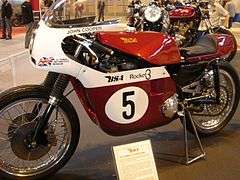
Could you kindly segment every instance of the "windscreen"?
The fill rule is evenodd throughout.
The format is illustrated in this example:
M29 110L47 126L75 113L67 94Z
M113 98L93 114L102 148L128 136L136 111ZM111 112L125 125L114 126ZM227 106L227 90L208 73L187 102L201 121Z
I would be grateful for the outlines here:
M95 7L90 3L93 1L87 0L58 0L54 3L53 3L51 7L47 10L46 11L43 17L43 19L49 27L50 26L62 26L78 24L84 23L88 22L89 23L93 22L95 19Z
M60 26L73 25L85 23L90 23L94 21L103 21L107 20L118 19L120 18L120 20L126 21L127 13L127 7L130 1L126 0L57 0L57 1L53 3L51 7L47 10L46 11L43 17L43 19L49 27L50 26Z

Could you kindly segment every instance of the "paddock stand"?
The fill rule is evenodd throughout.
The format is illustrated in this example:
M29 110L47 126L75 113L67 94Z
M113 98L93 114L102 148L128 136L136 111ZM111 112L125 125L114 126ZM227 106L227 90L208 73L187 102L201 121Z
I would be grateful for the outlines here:
M179 161L179 160L160 157L162 158L159 158L168 161L184 164L184 165L188 165L202 158L206 159L205 158L205 153L200 139L195 125L192 119L191 115L187 109L186 110L185 105L186 104L182 103L180 105L181 110L179 112L178 110L178 115L181 121L182 121L183 127L184 144L184 148L185 152L184 155L171 154L167 153L157 153L165 156L179 158L179 157L184 158L184 160L180 162ZM190 120L193 127L194 135L195 139L196 138L200 152L200 154L198 155L193 155L195 156L190 155L190 153L188 145L189 138L188 137L187 124L186 113L188 113L189 120Z
M206 158L205 157L206 154L204 150L200 139L195 125L192 119L192 117L190 113L185 107L182 103L182 111L180 112L179 113L180 118L183 123L184 135L185 153L185 165L188 165L202 158ZM189 155L188 138L187 126L186 117L186 112L188 116L190 121L191 121L191 125L192 125L195 137L198 143L199 148L201 152L200 154L195 156L196 157L192 157Z

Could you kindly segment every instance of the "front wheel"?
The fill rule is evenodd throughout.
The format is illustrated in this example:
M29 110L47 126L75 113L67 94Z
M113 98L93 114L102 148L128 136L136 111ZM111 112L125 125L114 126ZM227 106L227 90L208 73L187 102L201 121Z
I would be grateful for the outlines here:
M240 96L239 91L240 93L240 85L238 75L232 66L227 62L221 62L219 63L220 93L220 104L199 105L195 105L195 110L189 110L190 113L194 122L199 135L203 136L210 135L217 133L225 127L232 118L237 108L239 102ZM187 129L193 134L193 128L190 121L188 119L189 117L187 116ZM207 88L214 95L215 92L212 86ZM207 73L212 74L212 72L210 71ZM211 81L214 79L210 77Z
M49 120L44 132L44 136L45 144L35 144L31 143L31 138L34 133L34 129L36 122L40 120L48 104L49 92L45 87L34 85L32 86L23 86L11 89L1 94L0 99L1 104L0 109L0 176L9 179L37 179L45 177L55 172L65 165L72 155L77 147L80 133L78 116L71 103L64 97L61 102L54 110Z

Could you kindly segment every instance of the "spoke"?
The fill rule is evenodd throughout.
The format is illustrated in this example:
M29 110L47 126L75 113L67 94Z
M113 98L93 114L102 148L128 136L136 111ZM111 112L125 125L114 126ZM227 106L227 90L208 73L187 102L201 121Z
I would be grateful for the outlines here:
M56 138L58 140L56 141L60 143L58 144L62 144L65 140L65 138L60 139Z
M28 113L30 108L29 107L31 102L25 102L25 105L27 113Z
M12 124L12 120L8 118L5 117L5 115L2 115L1 119L7 121L9 125L11 122Z
M59 128L65 128L65 124L64 121L57 121L54 123L49 124L50 127L52 127L54 132L56 133L56 129Z
M7 164L11 165L13 162L17 161L15 160L19 158L16 156L13 158L11 159L13 160L9 160L11 161Z
M23 104L21 104L19 105L24 113L27 114L27 111L24 109Z
M31 122L35 121L40 115L40 114L42 107L42 102L38 102L40 103L36 103L31 111L31 113L35 115L35 117Z
M64 137L56 137L57 142L58 141L63 140L65 140L65 137L67 136L62 136Z
M58 136L69 133L67 131L66 132L64 128L62 131L61 129L61 131L56 133L55 136Z
M18 111L19 114L21 114L21 113L17 107L18 106L13 107Z
M21 160L22 168L26 167L25 166L25 164L22 158Z
M59 109L58 111L58 107L59 108L57 105L56 112L56 118L52 120L47 124L51 125L53 123L57 122L58 118ZM54 126L55 126L55 125L54 124Z
M11 148L10 142L9 145L4 147L1 149L0 150L0 151L3 150ZM1 152L0 155L3 153L4 153L6 152Z
M34 107L37 106L37 117L39 114L41 109L40 108L42 105L41 106L42 102L40 102L35 105L34 106Z
M12 123L13 121L13 120L9 112L9 110L7 110L7 113L11 121Z
M51 160L52 157L51 156L48 151L47 154L50 160Z
M9 142L8 146L3 147L5 148L0 149L0 151L11 148L11 144ZM6 151L4 151L0 153L0 157L2 153L6 153Z
M41 164L45 164L46 163L43 159L42 161L42 157L38 159L41 163Z
M21 165L19 164L22 163L18 160L17 160L15 164L18 168L19 169L21 169ZM20 158L16 158L18 159Z
M1 139L0 143L7 141L8 141L13 138L11 137L7 139L0 137L0 141Z
M11 135L13 133L18 129L14 129L10 131L9 131L6 133L0 131L0 135L1 134L5 136L9 136L9 133Z
M28 162L29 161L31 156L31 152L29 152L27 158Z
M55 126L59 124L65 124L63 120L61 119L54 119L56 120L52 120L49 124L50 125Z

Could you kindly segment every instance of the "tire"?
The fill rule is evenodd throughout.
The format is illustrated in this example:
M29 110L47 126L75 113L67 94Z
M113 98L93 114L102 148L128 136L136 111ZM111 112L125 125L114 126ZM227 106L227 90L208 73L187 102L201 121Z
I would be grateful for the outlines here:
M215 116L210 114L200 115L193 111L189 111L192 117L192 119L196 127L197 131L200 136L206 136L215 134L222 130L229 122L231 120L235 113L237 109L239 103L240 95L240 84L238 75L234 68L229 64L231 63L225 62L224 61L219 63L219 71L222 77L225 74L231 78L230 84L232 82L233 82L232 101L231 103L227 97L226 102L226 103L230 103L232 105L228 107L227 105L223 107L222 113L226 111L226 115L221 119L219 119L219 123L215 125L209 126L207 125L212 125L208 123L214 122L214 118L218 119L217 113ZM193 128L188 115L186 115L187 126L187 130L191 133L194 134ZM210 109L215 107L219 105L207 105L204 107L208 107ZM224 84L223 80L221 83L221 78L220 80L220 87L222 82ZM209 117L210 119L211 120L207 121ZM224 90L223 86L222 87ZM204 123L205 125L202 124Z
M40 179L53 174L65 165L69 160L75 151L78 144L79 139L80 135L80 129L79 120L76 112L74 108L70 102L67 98L63 97L58 107L61 111L56 110L58 113L63 112L63 115L67 117L68 121L62 120L61 121L62 117L59 119L57 115L53 122L54 123L53 127L57 126L58 123L60 128L61 127L67 124L70 131L61 131L62 135L55 135L56 131L54 129L53 135L58 146L61 147L64 145L64 153L58 153L60 150L53 146L44 146L42 145L37 148L42 150L41 147L51 149L47 152L52 156L47 157L46 153L39 158L44 158L44 157L48 160L50 165L42 163L42 160L38 159L35 162L40 164L39 169L35 170L28 174L14 173L6 171L5 167L1 162L0 169L0 177L7 179ZM31 99L39 99L40 102L48 102L49 96L49 92L44 86L36 85L29 85L25 86L21 86L8 90L4 92L0 95L0 116L4 115L4 109L8 111L7 107L16 104L20 102L27 102L29 103ZM19 158L22 162L26 161L26 165L23 163L24 166L20 167L23 169L27 166L27 163L35 163L34 160L24 159L24 160ZM14 143L12 143L14 140L13 135L10 139L11 142L9 142L11 146L10 152L17 157L13 150ZM65 136L67 136L66 140L69 144L63 144L63 141L57 141L57 137L63 136L65 141ZM50 153L53 148L57 149L57 153ZM0 156L0 161L3 162L4 157ZM13 112L14 109L9 109L9 112ZM29 121L24 125L28 127ZM46 169L41 169L43 164L44 168L46 165ZM22 123L18 128L23 127ZM48 129L51 125L50 121L48 127ZM17 130L14 130L15 132L11 134L17 133ZM7 132L10 133L9 128L8 128ZM35 122L31 118L31 122ZM11 135L7 134L8 138ZM31 105L29 109L32 110ZM30 152L28 157L30 159Z
M234 42L234 49L233 51L226 60L230 62L235 56L237 52L237 48L238 44L237 46L237 41L235 37L231 32L231 31L228 30L220 27L219 28L215 28L213 29L214 33L225 34L226 34L232 37Z

